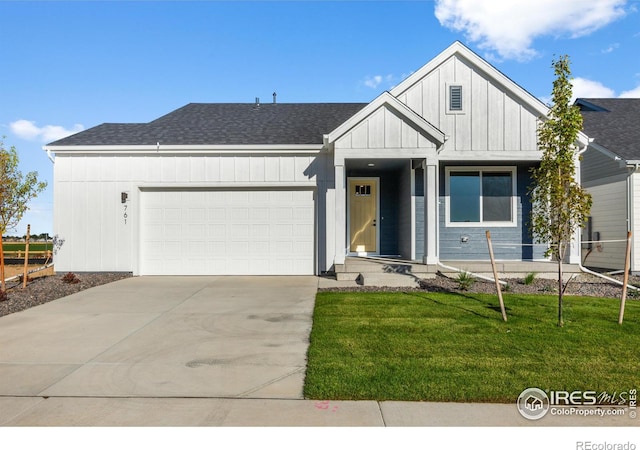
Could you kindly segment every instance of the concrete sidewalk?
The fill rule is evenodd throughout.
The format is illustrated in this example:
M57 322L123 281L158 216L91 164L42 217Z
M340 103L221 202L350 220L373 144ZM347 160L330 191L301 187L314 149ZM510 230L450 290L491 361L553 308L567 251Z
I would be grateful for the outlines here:
M192 398L98 398L76 397L0 397L0 426L132 426L136 427L153 426L245 426L260 427L264 426L313 427L432 427L477 427L498 426L502 427L559 426L603 427L640 426L637 419L630 419L627 415L603 418L570 416L547 416L537 421L526 420L518 413L515 405L377 401L331 401L268 399Z

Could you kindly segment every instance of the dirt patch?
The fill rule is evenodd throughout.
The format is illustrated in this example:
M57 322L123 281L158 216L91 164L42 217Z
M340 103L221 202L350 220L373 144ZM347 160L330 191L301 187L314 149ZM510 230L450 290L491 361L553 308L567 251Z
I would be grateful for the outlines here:
M24 265L6 265L5 268L5 278L10 278L17 275L19 276L23 275L24 271ZM36 272L30 273L28 276L31 278L35 278L45 276L49 276L54 275L54 271L53 266ZM43 266L38 264L29 264L27 267L28 272L37 269L43 268Z

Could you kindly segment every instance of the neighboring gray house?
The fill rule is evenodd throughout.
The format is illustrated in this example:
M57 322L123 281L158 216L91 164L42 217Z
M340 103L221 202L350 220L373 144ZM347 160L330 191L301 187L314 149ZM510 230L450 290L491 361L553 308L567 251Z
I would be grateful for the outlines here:
M540 119L549 112L546 106L458 41L392 89L366 104L279 104L220 104L190 104L146 124L103 124L47 145L45 149L56 154L54 173L54 230L65 242L55 259L58 271L131 271L137 275L160 274L315 274L342 269L348 255L381 255L421 262L434 269L440 260L488 260L484 230L491 230L497 259L517 261L543 259L544 246L532 246L527 230L529 169L541 159L535 132ZM569 262L579 262L579 252L574 251Z
M627 231L632 231L632 247L631 270L637 273L640 269L640 99L609 98L605 99L586 99L580 98L575 101L582 111L584 132L593 139L583 156L581 171L582 184L592 195L593 202L590 221L583 236L584 241L598 241L592 244L585 244L583 251L584 265L604 269L623 269L624 265Z

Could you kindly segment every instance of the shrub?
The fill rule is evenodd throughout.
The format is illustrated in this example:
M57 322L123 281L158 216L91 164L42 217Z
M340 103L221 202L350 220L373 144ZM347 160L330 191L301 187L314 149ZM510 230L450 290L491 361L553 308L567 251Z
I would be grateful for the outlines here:
M525 276L523 280L523 284L527 285L531 285L533 283L536 278L537 274L534 272L530 272Z
M69 272L61 278L64 283L72 284L75 284L80 283L80 279L74 274L72 272Z
M467 290L474 284L475 280L472 275L465 271L463 271L458 274L457 280L459 289L465 291Z

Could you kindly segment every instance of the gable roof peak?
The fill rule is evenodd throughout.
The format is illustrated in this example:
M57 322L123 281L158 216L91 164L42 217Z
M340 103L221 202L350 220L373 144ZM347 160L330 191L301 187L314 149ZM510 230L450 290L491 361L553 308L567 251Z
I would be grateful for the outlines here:
M475 67L478 72L480 72L517 98L542 117L548 117L549 108L541 101L512 80L491 64L461 42L456 40L448 47L396 86L390 91L391 95L397 97L411 88L426 76L451 58L457 56L463 59L468 63Z

